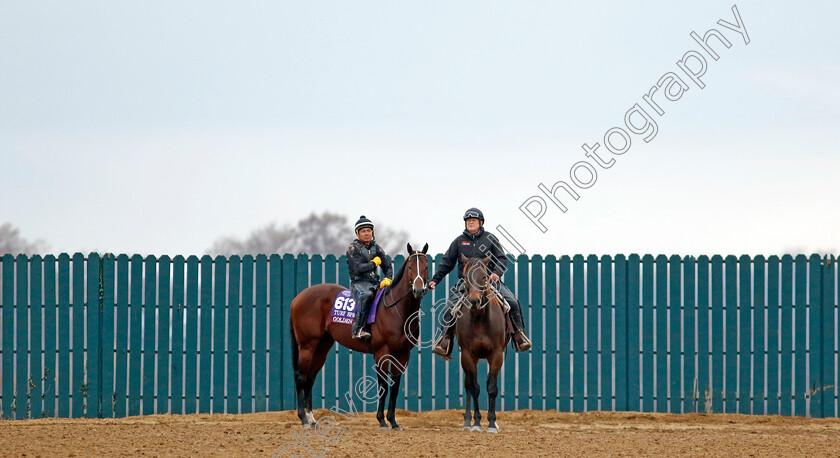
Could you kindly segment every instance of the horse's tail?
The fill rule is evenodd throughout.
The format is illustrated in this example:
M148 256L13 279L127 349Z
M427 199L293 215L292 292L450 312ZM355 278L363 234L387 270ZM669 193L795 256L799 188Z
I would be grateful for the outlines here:
M295 396L297 400L297 382L299 375L299 349L298 344L296 340L293 323L291 317L289 318L290 323L289 330L292 360L293 376L293 383L295 383Z

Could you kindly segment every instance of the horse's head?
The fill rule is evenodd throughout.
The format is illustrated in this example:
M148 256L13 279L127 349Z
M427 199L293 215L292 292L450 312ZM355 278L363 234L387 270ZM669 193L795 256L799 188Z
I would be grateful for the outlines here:
M491 258L489 256L484 258L471 258L461 255L461 261L464 265L464 275L467 297L471 305L480 310L486 306L486 293L490 286L489 279L488 266Z
M406 259L406 269L405 276L410 280L412 293L416 299L420 299L425 295L428 275L429 264L426 255L428 248L428 244L425 244L422 250L415 252L409 242L407 248L409 255Z

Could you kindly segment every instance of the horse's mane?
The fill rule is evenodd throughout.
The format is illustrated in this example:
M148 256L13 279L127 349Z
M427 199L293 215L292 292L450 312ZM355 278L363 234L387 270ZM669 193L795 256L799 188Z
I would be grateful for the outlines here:
M408 263L408 258L406 258L406 259L402 264L400 268L397 273L396 273L392 282L392 284L396 285L401 279L404 274L406 267ZM409 257L411 256L411 253L409 253Z

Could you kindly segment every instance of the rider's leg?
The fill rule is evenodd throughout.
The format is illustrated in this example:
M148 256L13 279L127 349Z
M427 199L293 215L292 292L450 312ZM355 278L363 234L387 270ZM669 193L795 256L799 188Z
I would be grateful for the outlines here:
M356 282L351 287L353 297L356 302L356 314L352 329L352 335L354 339L368 339L371 337L369 333L363 329L366 322L371 299L373 295L370 289L372 284L368 282Z
M515 329L514 337L514 341L517 351L525 351L531 348L532 345L530 340L525 333L525 325L520 304L518 300L504 283L499 282L498 286L499 290L510 306L511 321Z
M439 332L439 336L433 348L433 352L441 355L444 360L450 360L453 347L453 341L455 328L455 324L457 320L454 311L455 306L464 294L463 285L459 285L453 289L447 299L445 310L442 317L439 321L440 325Z

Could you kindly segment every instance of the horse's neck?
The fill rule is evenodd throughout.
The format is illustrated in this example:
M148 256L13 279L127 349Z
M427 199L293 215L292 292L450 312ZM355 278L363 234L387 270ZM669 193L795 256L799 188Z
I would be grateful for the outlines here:
M471 317L473 321L489 321L490 311L490 307L499 307L498 299L491 295L484 294L482 298L483 301L485 301L485 306L480 309L476 307L472 307L470 311L471 313Z
M401 302L395 306L400 308L399 309L400 314L404 322L410 320L411 316L415 313L420 309L420 304L421 300L415 298L409 291L409 293Z
M389 296L385 302L387 304L397 308L401 313L409 307L414 298L413 294L411 292L411 285L407 278L403 277L400 282L392 287Z

